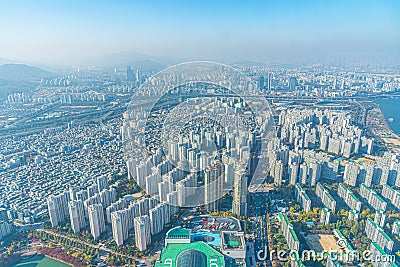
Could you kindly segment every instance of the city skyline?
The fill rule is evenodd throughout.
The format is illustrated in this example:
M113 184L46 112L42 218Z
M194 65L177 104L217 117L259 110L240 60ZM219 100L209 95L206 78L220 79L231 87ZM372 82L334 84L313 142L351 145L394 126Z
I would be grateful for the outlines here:
M203 262L207 257L216 259L219 266L255 266L251 262L266 266L279 266L288 259L270 254L263 257L259 252L291 249L303 255L309 251L344 248L352 253L372 252L375 257L389 257L393 267L400 254L400 197L400 139L393 123L399 121L396 103L394 113L385 113L385 106L399 100L400 80L395 67L369 68L311 65L296 67L236 64L234 68L227 65L202 61L175 65L158 72L140 67L105 67L76 69L73 73L37 79L25 93L17 87L3 96L0 135L0 219L0 234L12 255L9 260L0 258L0 262L21 262L20 253L51 255L61 249L60 261L70 253L69 244L82 249L66 260L80 267L99 263L123 265L135 263L140 266L161 266L169 259L175 262L172 266L197 266L193 262ZM26 234L30 235L25 246L16 249L12 243L23 239ZM291 261L292 266L303 266L309 261L303 257ZM346 263L327 259L325 266L331 267ZM48 239L56 241L59 247L53 248L46 245ZM191 257L191 248L199 252ZM37 240L42 248L35 250Z
M209 60L227 63L238 61L253 61L275 63L298 63L307 62L318 63L341 62L398 63L400 58L400 34L398 30L400 20L396 13L399 8L398 1L285 1L277 2L255 1L251 4L233 1L201 2L158 1L150 3L139 1L119 1L111 3L104 1L74 1L65 3L42 0L37 2L21 1L3 2L0 14L0 23L5 26L0 29L0 36L7 41L0 44L0 57L33 64L56 65L88 65L106 61L113 55L119 54L126 57L127 53L133 58L159 61L163 60L169 64L191 60Z

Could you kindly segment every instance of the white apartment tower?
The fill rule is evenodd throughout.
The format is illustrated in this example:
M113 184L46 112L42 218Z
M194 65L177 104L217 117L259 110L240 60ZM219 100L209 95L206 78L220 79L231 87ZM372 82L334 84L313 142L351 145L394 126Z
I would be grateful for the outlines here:
M90 227L91 233L93 237L95 240L99 237L101 233L105 231L105 223L103 207L101 204L93 204L95 205L90 205L88 208L88 214Z

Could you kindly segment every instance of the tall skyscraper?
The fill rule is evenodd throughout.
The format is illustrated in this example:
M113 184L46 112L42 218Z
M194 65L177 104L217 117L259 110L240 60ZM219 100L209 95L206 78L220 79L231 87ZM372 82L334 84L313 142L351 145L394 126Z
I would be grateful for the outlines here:
M75 195L79 192L79 188L78 187L74 187L70 186L69 188L70 200L77 200L77 195Z
M88 220L88 207L91 205L96 204L100 204L101 202L101 200L99 194L95 194L95 195L89 198L84 201L83 200L84 208L85 216Z
M358 185L358 179L359 166L356 164L352 163L348 163L345 167L343 182L351 186L355 186Z
M105 189L108 189L109 186L108 181L108 177L104 175L96 178L96 183L98 188L98 192L100 192Z
M7 209L3 208L0 208L0 221L5 221L5 222L9 220L7 212Z
M296 90L297 82L297 81L296 77L290 77L289 84L289 89L290 91L294 91Z
M55 227L66 220L69 216L68 202L70 201L70 196L69 192L65 192L58 195L54 196L53 195L49 197L47 201L49 214L52 227Z
M12 222L0 221L0 240L2 240L5 236L9 235L13 232L14 228L14 224Z
M88 199L88 194L87 190L81 190L77 192L76 195L76 199L73 200L79 200L86 201L84 200Z
M142 251L146 250L148 245L149 245L151 240L150 225L150 219L148 215L143 215L145 216L136 217L134 220L135 239L136 247L141 251Z
M162 231L164 224L169 222L169 215L168 217L169 207L164 203L160 203L155 207L149 210L150 228L151 234L156 234Z
M261 75L259 78L259 88L262 92L263 90L265 85L264 76Z
M88 194L88 198L92 197L99 193L97 184L93 184L89 186L88 185L87 190Z
M267 90L271 90L272 86L272 74L270 73L268 73L267 86Z
M104 206L102 207L107 207L113 203L116 202L116 192L115 188L112 188L108 189L103 189L100 193L99 195L101 204Z
M111 212L112 229L114 241L116 242L117 246L119 246L123 244L128 235L128 231L124 229L124 223L123 221L124 219L122 215L122 212L117 211L112 213Z
M299 171L299 167L297 163L298 162L294 162L290 164L289 165L288 169L289 177L289 183L293 185L297 183L297 180Z
M244 169L239 169L235 171L234 188L233 194L232 211L235 214L239 216L246 216L247 210L247 179L246 170Z
M68 203L69 209L71 227L74 232L75 233L79 233L86 225L86 221L83 202L81 200L77 200L75 201L71 201Z
M322 166L319 162L311 162L309 167L309 171L310 183L311 186L315 186L318 181L319 181L321 176Z
M127 71L126 75L127 81L135 81L135 78L134 73L130 66L127 67Z
M283 171L284 165L282 161L283 160L274 160L270 170L271 174L271 175L274 179L274 183L279 186L282 184L283 175Z
M139 84L141 84L141 74L140 70L137 70L136 73L136 82Z
M97 239L100 235L105 229L105 223L103 207L101 204L99 204L89 205L88 210L89 221L91 233L94 239Z
M221 171L221 162L215 160L211 165L205 169L204 174L204 198L207 208L209 212L218 211L218 201L222 196L222 183L223 179Z

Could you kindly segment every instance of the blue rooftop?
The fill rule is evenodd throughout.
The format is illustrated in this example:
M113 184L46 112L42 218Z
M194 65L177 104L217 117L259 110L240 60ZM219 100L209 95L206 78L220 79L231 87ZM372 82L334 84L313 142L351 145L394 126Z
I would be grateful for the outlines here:
M204 242L213 247L217 247L221 246L221 238L220 234L214 233L209 230L201 229L196 232L191 234L191 242L203 241Z

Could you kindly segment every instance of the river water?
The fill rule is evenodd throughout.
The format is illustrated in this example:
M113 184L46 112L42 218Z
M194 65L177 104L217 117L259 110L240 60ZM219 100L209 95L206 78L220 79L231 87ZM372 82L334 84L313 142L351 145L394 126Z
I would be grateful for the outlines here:
M394 132L398 135L400 135L400 97L396 97L396 98L389 99L385 99L377 101L385 117L385 118L388 122L388 124Z
M39 254L31 258L26 260L22 260L18 263L12 266L13 267L33 267L31 266L38 267L71 267L71 266L58 261L44 256Z

